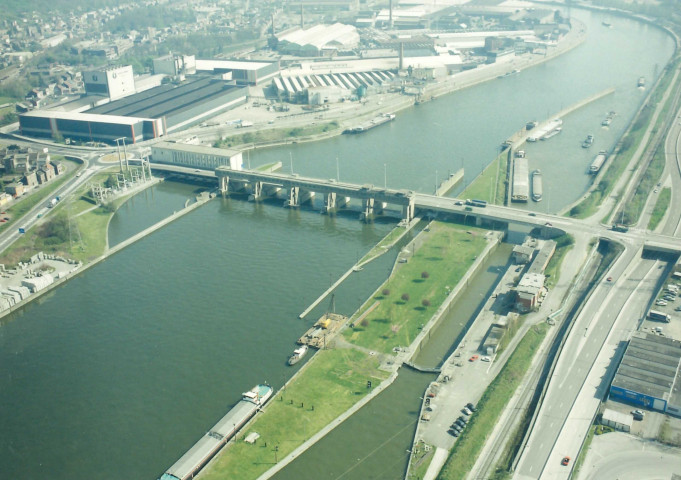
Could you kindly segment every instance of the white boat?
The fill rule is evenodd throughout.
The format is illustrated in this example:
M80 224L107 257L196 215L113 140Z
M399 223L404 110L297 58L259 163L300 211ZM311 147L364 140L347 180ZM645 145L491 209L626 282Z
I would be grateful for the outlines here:
M293 354L289 357L288 362L289 365L293 365L297 363L303 357L304 357L307 352L308 348L306 344L294 350Z
M263 405L271 396L274 390L269 385L261 384L256 386L249 391L242 394L242 400L253 403L257 405Z

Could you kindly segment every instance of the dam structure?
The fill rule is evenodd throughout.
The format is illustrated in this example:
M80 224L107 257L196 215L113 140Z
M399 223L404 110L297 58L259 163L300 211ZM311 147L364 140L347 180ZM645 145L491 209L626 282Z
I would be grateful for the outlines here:
M295 174L268 173L249 170L233 170L228 167L217 167L215 171L221 193L226 194L231 191L249 193L249 199L257 201L275 196L284 189L286 195L285 206L296 208L310 200L317 194L324 195L324 206L321 213L332 214L349 203L353 199L359 199L362 203L361 218L365 221L370 221L378 214L382 213L388 204L402 206L402 219L409 223L414 217L415 205L414 191L374 187L370 184L360 185L340 182L334 179L325 180L299 176Z

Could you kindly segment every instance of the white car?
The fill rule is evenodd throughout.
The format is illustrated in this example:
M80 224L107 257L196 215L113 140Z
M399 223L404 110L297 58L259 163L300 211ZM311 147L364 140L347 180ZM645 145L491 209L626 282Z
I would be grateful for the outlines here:
M491 361L490 357L486 356L482 356L480 359L481 361L486 362L491 362Z
M658 306L666 306L668 303L666 301L662 300L659 300L654 303Z

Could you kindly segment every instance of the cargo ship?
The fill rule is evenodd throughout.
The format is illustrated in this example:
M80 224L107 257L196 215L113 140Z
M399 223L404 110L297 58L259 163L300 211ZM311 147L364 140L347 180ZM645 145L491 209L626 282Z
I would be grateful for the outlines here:
M532 173L532 199L537 202L542 200L543 194L543 182L541 170L537 169Z
M528 142L535 142L541 139L545 138L549 138L554 135L558 134L562 129L562 120L558 118L550 121L544 126L533 131L532 135L528 136L527 139Z
M529 186L528 163L527 158L523 157L515 157L513 164L513 169L512 190L511 201L516 202L527 202L529 197Z
M305 345L302 346L294 350L293 354L289 357L288 361L288 365L294 365L300 361L305 355L307 353L308 347Z
M347 129L342 133L347 134L356 134L363 133L380 125L390 122L396 118L395 114L391 113L382 113L382 114L368 121Z
M605 150L601 150L598 154L594 159L589 169L589 173L593 175L597 174L599 172L607 158L607 153Z
M261 384L242 394L242 399L215 425L169 469L158 480L187 480L194 477L257 411L262 407L273 394L272 386Z

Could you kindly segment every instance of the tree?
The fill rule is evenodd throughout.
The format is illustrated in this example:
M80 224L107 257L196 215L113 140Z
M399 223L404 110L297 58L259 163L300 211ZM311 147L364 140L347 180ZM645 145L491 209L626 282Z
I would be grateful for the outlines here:
M401 300L405 302L409 301L410 297L408 293L403 293L401 296Z
M368 319L365 317L360 323L361 326L363 327L367 327L369 323Z
M424 279L430 278L429 277L429 273L427 271L423 271L421 274L421 278Z
M423 299L422 302L421 302L424 307L429 307L431 304L430 300L426 298L427 299Z
M386 288L385 287L382 291L382 295L385 296L391 295L389 294L391 293L390 289Z

